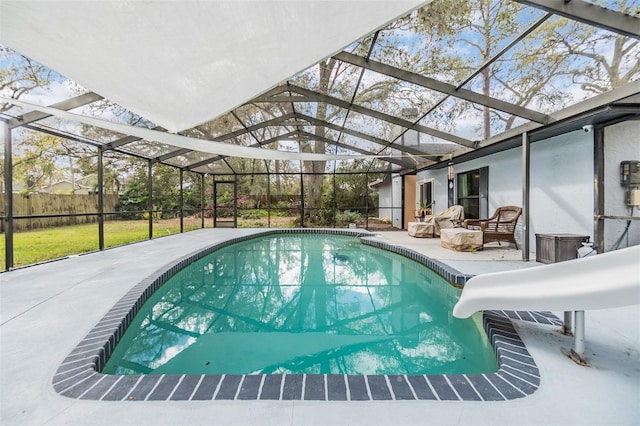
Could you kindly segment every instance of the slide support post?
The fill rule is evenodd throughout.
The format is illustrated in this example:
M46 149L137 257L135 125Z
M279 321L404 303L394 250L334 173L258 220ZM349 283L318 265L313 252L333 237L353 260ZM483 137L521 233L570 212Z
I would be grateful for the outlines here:
M574 350L578 357L584 359L585 355L585 311L575 311L575 346Z
M563 334L568 335L572 335L572 322L573 322L572 318L573 312L571 311L564 311L564 317Z

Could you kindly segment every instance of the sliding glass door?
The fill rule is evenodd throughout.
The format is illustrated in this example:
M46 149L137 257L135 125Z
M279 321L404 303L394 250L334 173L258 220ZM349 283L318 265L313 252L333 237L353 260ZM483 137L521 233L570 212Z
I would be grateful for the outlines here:
M465 218L470 219L488 218L488 167L482 168L457 174L457 203L463 206Z

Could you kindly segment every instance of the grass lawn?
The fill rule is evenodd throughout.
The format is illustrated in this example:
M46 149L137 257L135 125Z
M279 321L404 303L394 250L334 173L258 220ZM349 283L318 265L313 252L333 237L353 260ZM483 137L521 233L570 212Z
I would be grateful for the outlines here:
M75 225L15 232L14 237L14 267L23 266L60 258L72 255L95 251L99 250L98 235L98 223ZM131 221L105 221L104 226L105 249L148 239L149 229L149 223L145 220L133 220ZM153 223L153 238L180 233L180 219L163 219ZM184 232L201 228L201 219L194 217L185 217L183 224ZM263 227L267 225L266 220L244 220L238 219L238 227ZM0 234L0 271L5 270L5 243L4 234ZM290 226L291 218L279 218L272 218L271 227ZM205 227L209 228L213 226L212 219L208 218L205 222Z
M14 267L22 266L64 257L98 250L98 223L67 226L18 232L14 233ZM105 248L113 247L148 239L149 226L147 221L141 220L133 221L108 221L104 223L105 243ZM153 224L154 228L154 238L180 232L180 220L172 219L169 220L161 220ZM185 231L200 228L200 219L193 220L185 218L184 227ZM5 270L5 242L3 234L0 243L0 270Z
M14 232L14 267L24 266L77 254L98 251L98 223ZM108 221L104 222L105 248L114 247L148 239L149 223L145 220L134 220L130 221ZM180 219L163 219L153 223L153 238L180 233ZM242 219L238 218L238 227L267 227L267 218L253 219ZM292 227L295 217L274 217L270 219L270 227ZM201 225L201 219L194 217L185 217L183 223L185 232L190 230L199 229ZM0 234L0 271L5 271L5 243L4 234ZM205 227L209 228L213 226L211 218L205 220ZM369 229L375 229L375 223L369 221ZM358 227L364 227L362 222Z

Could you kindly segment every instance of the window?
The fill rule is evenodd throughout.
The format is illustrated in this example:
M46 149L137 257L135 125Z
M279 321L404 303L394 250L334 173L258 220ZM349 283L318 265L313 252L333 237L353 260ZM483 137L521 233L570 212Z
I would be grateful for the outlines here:
M483 168L457 174L457 203L463 206L465 218L472 219L488 218L488 167Z
M419 182L416 189L417 189L416 199L417 207L422 207L420 206L426 205L432 208L433 198L433 180Z

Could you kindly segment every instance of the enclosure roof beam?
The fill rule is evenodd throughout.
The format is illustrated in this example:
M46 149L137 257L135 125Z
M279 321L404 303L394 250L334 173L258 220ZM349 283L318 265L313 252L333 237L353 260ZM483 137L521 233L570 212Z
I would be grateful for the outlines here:
M258 140L258 142L248 146L252 147L261 147L270 143L272 143L290 136L296 134L295 130L284 135L280 135L261 141ZM198 167L222 160L228 156L222 155L217 155L208 159L193 163L187 166L187 169L190 169ZM258 128L253 130L260 129Z
M50 105L50 107L62 110L67 111L101 100L103 97L93 92L90 92ZM52 115L39 111L31 111L9 121L9 126L12 128L17 127L50 117Z
M290 119L307 121L309 125L322 126L336 131L345 133L386 147L391 147L409 153L416 155L424 155L424 152L411 148L399 145L392 145L393 143L389 141L357 131L353 130L322 120L299 113L288 113L276 118L259 123L241 130L218 137L217 140L225 140L234 137L272 125L282 125L282 123ZM272 89L276 92L283 92L282 88L278 89ZM293 126L296 124L285 124L288 126Z
M306 132L303 130L297 130L276 137L266 143L274 142L276 140L291 138L297 138L295 137L319 141L355 152L365 155L376 155L376 153L341 142L335 141L323 136L314 135L313 133ZM403 159L391 157L379 158L381 160L396 164L400 166L410 168L415 167L415 163L408 159Z
M186 148L181 148L165 154L159 156L155 158L155 161L162 162L163 162L168 159L188 153L193 151L193 150Z
M259 129L265 127L273 125L282 125L282 123L290 119L302 120L306 121L311 125L322 126L333 130L340 131L383 146L395 148L402 151L416 155L424 155L425 153L419 150L399 145L393 145L392 142L353 130L325 121L299 113L288 113L276 118L268 120L222 136L215 138L216 142L230 139ZM287 124L287 126L293 126L293 124ZM265 142L260 143L264 144Z
M126 136L124 137L116 140L105 144L105 149L113 149L127 144L141 140L142 140L142 138L133 136Z
M202 160L195 163L190 164L184 167L186 171L191 171L196 168L199 167L212 163L216 161L222 160L221 156L215 156L208 159Z
M334 55L334 58L347 63L365 68L381 74L389 76L405 81L458 98L527 119L538 123L545 124L550 123L551 119L550 115L545 114L488 96L467 89L457 88L453 85L376 61L366 61L365 58L344 51Z
M241 125L254 140L259 143L260 141L260 139L254 135L253 131L250 131L245 124L238 116L234 111L231 111L231 114Z
M194 163L187 166L188 169L198 167L218 161L222 160L228 156L218 155L213 157ZM260 147L267 144L271 143L284 138L283 134L261 141L258 140L258 142L248 146L252 147ZM295 134L295 132L289 132L284 136L288 135Z
M397 149L402 151L401 147L388 143L381 148L379 151L373 152L358 148L342 142L332 141L326 138L320 138L313 134L303 131L299 131L298 134L303 137L318 140L323 140L328 143L366 155L379 155L387 148ZM415 167L417 165L417 161L413 157L413 155L422 157L423 156L429 156L430 154L420 151L412 150L406 153L412 157L399 158L391 156L380 158L381 160L396 164L410 169ZM281 139L285 137L280 137Z
M318 136L311 133L300 130L296 130L267 139L250 146L254 147L258 147L272 143L284 139L297 139L301 138L317 140L328 144L332 144L342 148L366 155L377 155L375 153L327 138ZM390 162L407 168L411 168L415 167L415 163L410 160L389 157L387 158L381 158L381 160ZM224 156L216 156L211 158L187 165L186 168L188 170L206 165L224 159Z
M636 38L640 38L640 19L634 16L629 15L606 8L580 0L514 0L520 3L537 8L574 20L590 25L596 26L625 36Z
M241 123L239 124L243 125L243 128L234 132L223 134L225 135L210 138L211 141L216 142L221 142L253 131L265 127L269 126L275 123L279 123L293 117L293 114L287 114L268 120L250 127L246 127ZM143 139L135 136L126 136L122 138L106 144L107 148L114 148L141 140ZM199 126L194 129L199 130L206 134L206 131ZM153 130L166 130L159 127L154 127Z
M216 141L220 142L240 136L249 133L259 143L250 145L252 147L258 147L276 141L282 137L278 136L264 141L260 141L251 133L264 127L281 125L281 123L290 119L295 119L295 114L290 113L250 126L245 126L242 122L243 129L214 138ZM217 156L188 165L187 169L198 167L226 158L224 155L215 155Z
M640 80L636 80L625 85L611 90L580 102L570 106L560 111L553 113L554 125L570 119L584 115L602 108L611 108L612 105L624 105L626 100L635 98L640 92ZM532 137L536 137L534 131L538 132L544 127L534 123L526 123L483 141L480 146L486 146L505 141L515 137L519 138L523 132L530 132Z
M226 159L226 157L223 157L221 161L223 161L231 171L235 177L237 174L237 173L229 163Z
M61 131L45 127L39 123L34 123L32 124L27 124L21 125L25 128L57 137L92 146L97 148L104 146L100 143L78 136L71 134L61 132Z
M549 19L552 15L551 13L547 13L531 24L526 30L525 30L513 39L498 52L495 55L488 59L464 80L458 84L455 88L457 91L478 75L485 69L495 62L518 43ZM423 114L417 122L418 122L430 114L452 96L448 94L444 96ZM472 149L475 149L479 146L480 142L474 140ZM396 140L402 137L406 131L396 138Z
M113 141L104 144L105 149L112 149L131 143L141 140L144 138L129 135ZM163 128L158 126L151 128L151 130L162 131L167 131Z
M243 126L243 129L228 133L211 139L213 141L220 142L237 137L238 136L252 132L259 129L273 125L279 125L283 122L287 120L295 117L295 113L288 113L281 116L250 126Z
M338 147L346 149L366 155L375 155L380 153L375 153L340 142L331 140L325 137L321 137L308 132L302 131L297 131L297 135L310 139L323 141L324 142L335 145ZM391 157L379 158L381 160L396 164L408 168L412 168L416 166L416 162L408 159L403 159ZM283 139L282 135L279 139Z
M314 125L327 127L327 128L348 134L383 146L397 149L410 154L419 155L424 155L425 153L417 149L401 145L396 145L389 141L354 130L308 116L301 114L297 114L296 116L309 122Z
M307 121L310 125L322 126L336 131L345 133L386 147L390 147L418 156L425 155L425 152L412 148L400 145L396 145L389 141L357 131L350 129L322 120L299 113L287 113L269 120L250 126L243 126L243 129L213 138L211 139L218 142L227 140L270 126L277 126L291 119ZM225 156L218 156L211 159L213 160L223 158ZM273 89L274 92L283 91L281 87L280 89ZM286 124L286 126L293 126L296 124ZM260 144L271 143L262 141ZM194 167L192 164L190 167Z
M472 148L475 148L475 143L467 139L425 126L378 111L377 111L327 95L297 86L288 84L289 90L303 96L261 96L255 99L251 102L322 102L350 110L406 128L410 129L461 145Z
M529 27L514 38L499 51L490 58L486 60L470 75L456 86L456 90L460 89L484 70L495 62L516 45L522 41L526 37L548 20L553 15L550 13L546 13L530 25Z

